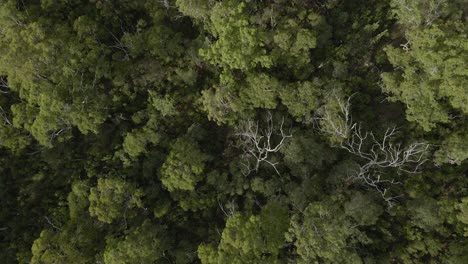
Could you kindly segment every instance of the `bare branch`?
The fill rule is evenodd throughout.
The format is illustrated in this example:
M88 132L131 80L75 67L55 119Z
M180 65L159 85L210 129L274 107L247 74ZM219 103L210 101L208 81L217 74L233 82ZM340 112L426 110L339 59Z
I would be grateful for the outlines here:
M13 126L9 119L5 110L0 106L0 116L3 118L5 126L6 125Z
M229 217L235 214L235 202L233 198L232 200L227 203L226 207L222 205L221 201L218 200L218 203L219 207L226 217ZM227 210L227 211L225 210L226 208Z
M273 118L270 112L268 112L266 118L266 128L262 130L259 126L259 122L250 120L242 123L236 136L238 136L241 141L240 146L244 151L242 164L245 168L244 174L247 175L254 171L258 171L260 164L263 163L267 164L273 168L278 175L280 174L277 168L278 163L270 160L272 154L277 152L281 149L285 142L285 140L292 137L290 130L286 133L283 128L284 124L284 119L283 117L278 129L276 129L273 123Z
M5 89L7 90L4 90L0 89L0 93L6 94L10 93L11 88L10 87L6 81L2 78L0 76L0 87Z
M336 91L333 91L333 100L338 103L339 112L333 111L326 106L322 107L317 111L317 115L314 117L314 121L323 124L324 122L327 126L319 125L322 133L335 135L341 138L348 138L349 129L353 126L353 122L350 116L350 101L352 96L345 100L338 95Z
M363 161L349 179L353 180L357 180L374 189L381 194L382 198L391 205L397 197L391 197L388 193L390 186L402 184L394 179L387 179L382 176L382 170L390 168L396 169L398 173L404 172L409 173L418 173L420 167L426 160L424 156L429 148L429 144L422 142L416 142L404 147L400 144L394 142L394 138L398 131L395 127L387 129L382 137L375 136L373 132L363 131L360 124L352 122L350 115L350 99L345 100L335 94L334 99L339 106L339 113L331 113L331 109L323 108L319 111L315 119L319 124L319 131L326 134L334 135L341 139L337 146L362 159Z
M45 219L48 224L53 228L59 231L63 230L62 229L54 224L52 222L47 216L44 216Z

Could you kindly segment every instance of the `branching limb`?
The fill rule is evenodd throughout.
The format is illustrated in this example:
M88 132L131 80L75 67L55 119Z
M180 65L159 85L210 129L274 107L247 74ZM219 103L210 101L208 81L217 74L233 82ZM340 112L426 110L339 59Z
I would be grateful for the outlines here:
M387 128L383 136L379 137L375 136L373 132L363 131L361 125L352 121L350 114L350 99L345 100L335 94L333 99L337 101L338 109L339 113L334 113L326 107L319 110L316 119L320 132L335 136L341 139L337 146L358 157L363 160L359 167L349 178L351 180L357 180L374 189L381 194L382 198L391 205L396 198L389 196L388 191L392 185L402 184L394 179L387 179L382 176L382 171L389 168L393 168L399 173L403 172L410 173L418 173L421 166L426 160L424 157L429 148L429 144L422 142L415 142L405 147L398 143L393 142L397 132L397 128Z
M5 110L0 106L0 116L3 118L4 124L5 125L13 126L9 119L7 114Z
M6 94L10 93L11 88L9 86L6 81L2 78L0 76L0 87L3 89L0 89L0 93Z
M59 231L63 230L61 228L57 226L46 216L44 216L44 218L49 225L54 229Z
M325 126L321 125L319 131L326 134L331 134L339 137L340 138L347 138L350 129L354 124L349 113L350 109L350 101L352 97L350 97L346 100L344 100L338 95L336 91L333 91L333 98L337 104L339 111L332 111L327 107L323 107L317 110L317 114L314 118L315 123L327 124Z
M248 121L242 123L236 136L240 137L240 148L244 151L243 158L243 164L245 168L244 174L247 175L254 171L258 171L260 164L263 163L270 165L275 171L279 175L277 168L278 163L270 160L272 154L277 152L281 149L285 142L285 140L292 137L291 131L285 132L284 127L284 117L282 120L278 128L274 127L272 114L268 112L266 119L266 129L261 129L258 121L246 120Z

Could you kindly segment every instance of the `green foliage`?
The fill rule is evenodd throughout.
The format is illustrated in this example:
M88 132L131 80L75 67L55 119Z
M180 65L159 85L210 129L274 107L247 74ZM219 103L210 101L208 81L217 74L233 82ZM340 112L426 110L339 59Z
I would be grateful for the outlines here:
M123 145L123 150L131 157L136 158L141 154L146 152L146 148L149 142L155 144L160 140L160 135L156 131L152 131L151 129L144 128L142 129L136 129L127 134L124 140Z
M297 83L290 85L293 87L285 87L280 90L280 97L282 102L288 109L289 113L298 120L296 121L308 123L312 118L312 112L318 108L318 102L319 90L317 86L314 82L307 81Z
M162 116L171 116L176 114L176 111L174 106L175 102L169 96L161 97L155 94L150 91L150 95L151 101L152 106L161 113Z
M428 230L432 228L435 228L443 222L439 214L439 209L436 201L427 197L423 197L425 198L420 198L409 202L408 207L409 210L412 211L412 220L415 226L423 229Z
M71 222L61 230L43 230L38 239L35 240L32 246L32 252L33 256L30 263L86 263L93 262L99 256L96 256L98 251L102 249L102 244L99 232L98 233L91 222L82 218L75 223Z
M284 235L287 229L288 223L287 211L280 204L272 203L265 206L259 215L245 215L240 213L236 213L228 218L225 229L223 231L220 243L217 248L212 245L201 245L198 250L199 257L203 263L222 263L227 261L231 263L281 263L279 257L281 250L284 246Z
M129 263L164 263L165 252L169 247L169 242L166 236L164 227L155 225L148 221L145 221L142 225L131 230L129 230L124 239L113 238L109 238L104 253L104 263L108 264Z
M73 219L78 219L84 211L86 211L90 203L88 198L89 194L89 191L88 182L75 182L72 186L72 190L68 196L67 198L69 210L70 218Z
M464 197L461 202L458 206L458 207L460 211L456 217L458 218L456 219L465 225L464 231L465 230L464 236L467 237L468 235L468 198Z
M268 68L272 66L272 58L268 55L263 41L266 37L266 32L259 28L250 25L247 14L249 10L246 3L242 2L229 0L221 4L216 4L212 9L210 16L211 33L218 38L216 42L212 44L208 50L202 52L201 54L218 65L232 69L238 69L245 70L256 67L258 65Z
M195 19L205 19L208 15L210 6L211 6L212 1L208 0L176 0L176 4L179 10L185 15L191 17Z
M466 130L462 130L461 133L453 134L449 135L441 144L440 148L435 154L435 162L439 164L447 163L461 165L464 160L468 159L468 133L466 133Z
M290 169L292 174L299 176L305 176L311 174L318 169L323 168L328 163L330 163L335 160L335 155L329 148L329 147L322 143L319 138L311 136L311 131L296 131L292 134L296 135L280 150L284 155L284 162Z
M345 207L344 207L346 215L351 216L356 222L360 226L371 225L375 225L381 215L384 211L381 205L376 202L377 198L363 194L358 192L358 193L354 194L351 200L345 204Z
M406 104L407 120L416 122L428 131L434 128L437 123L449 123L453 112L456 111L464 115L468 113L468 99L466 91L468 71L463 66L468 59L468 46L466 42L466 25L455 15L446 21L439 20L437 16L448 16L445 12L447 8L455 8L462 3L455 1L449 4L437 1L395 1L398 5L397 13L402 24L408 27L405 32L406 43L401 44L400 47L387 47L386 52L390 61L398 70L383 75L383 80L385 84L384 91L390 93L393 100L398 100ZM411 20L408 19L407 11L411 11ZM418 26L424 23L426 27ZM420 17L414 15L419 13ZM407 5L412 5L409 9Z
M467 84L466 0L391 0L315 1L293 0L212 0L30 1L0 0L0 197L0 258L3 263L268 263L468 263L467 127L468 101ZM415 141L429 145L413 168L400 159L415 157L407 147ZM388 187L384 197L394 196L390 204L374 191L376 185ZM390 140L379 137L396 126L399 134ZM263 121L264 112L272 113L272 124ZM256 171L247 162L268 165ZM390 167L383 176L372 167ZM252 125L247 134L242 130L247 121ZM281 132L291 136L281 142ZM249 144L241 144L249 136Z
M352 228L350 224L343 215L339 213L340 208L330 202L321 203L317 202L308 205L302 215L294 215L291 221L291 226L289 230L288 240L294 243L296 250L296 254L299 256L298 263L316 263L320 262L327 263L340 263L345 262L362 263L361 259L353 247L348 246L360 242L365 242L358 240L358 230Z
M161 181L166 188L170 191L179 190L184 190L191 191L195 190L196 184L204 179L204 173L205 163L209 158L209 156L201 151L196 143L192 140L183 137L178 139L174 144L166 160L161 169Z
M451 16L457 17L461 15L461 9L454 9L462 5L463 1L458 0L452 1L447 1L433 0L423 1L419 0L415 1L403 0L394 0L391 1L394 8L394 11L398 18L401 23L410 26L416 27L426 25L426 26L430 25L440 18Z
M46 218L48 227L41 231L40 235L34 242L32 246L32 257L29 263L88 263L99 259L98 252L103 248L103 238L100 232L101 230L89 216L87 212L90 203L88 199L89 192L89 188L86 181L78 181L73 183L72 189L67 198L69 216L61 218L55 213L56 217Z
M128 209L139 208L143 206L141 199L143 195L142 191L136 188L129 183L119 178L99 178L97 184L97 186L90 189L89 200L90 203L89 208L89 212L91 216L95 216L100 221L111 224L115 220L124 217L130 217L132 212Z

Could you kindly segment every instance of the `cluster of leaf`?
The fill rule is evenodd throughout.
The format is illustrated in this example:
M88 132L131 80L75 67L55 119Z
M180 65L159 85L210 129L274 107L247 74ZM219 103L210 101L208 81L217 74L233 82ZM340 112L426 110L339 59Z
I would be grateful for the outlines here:
M467 6L464 0L263 0L100 0L32 1L0 0L0 197L0 258L3 263L298 263L468 263L468 77ZM352 122L378 137L394 126L400 133L391 141L402 146L416 141L430 144L416 173L381 169L378 178L393 183L386 194L395 197L390 204L373 188L353 176L364 160L340 147L343 137L321 132L334 130L332 124L347 125L336 99L350 98ZM264 158L252 170L253 152ZM252 142L245 145L239 135L249 135ZM265 152L266 145L279 146L272 152ZM323 121L324 110L328 111L328 123ZM251 125L250 131L241 131L246 123Z

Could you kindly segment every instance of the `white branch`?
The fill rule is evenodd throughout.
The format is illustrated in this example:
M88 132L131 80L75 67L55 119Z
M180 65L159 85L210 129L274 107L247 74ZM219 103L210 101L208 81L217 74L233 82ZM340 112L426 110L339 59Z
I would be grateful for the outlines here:
M63 230L62 229L54 224L52 222L47 216L44 216L45 219L48 224L55 229L59 231Z
M283 128L284 124L284 117L278 129L275 129L272 116L269 111L266 118L266 129L259 129L259 121L255 122L251 120L241 123L239 131L236 135L240 138L241 142L240 145L244 152L243 157L244 161L242 163L245 167L244 175L248 175L253 171L258 171L260 164L263 163L270 165L275 171L279 175L277 168L278 163L270 160L272 154L278 152L284 144L286 139L292 137L290 131L286 134ZM253 161L253 166L250 162Z
M400 143L395 143L393 139L397 133L397 128L387 128L384 134L381 138L375 136L373 132L363 131L360 124L352 122L350 115L350 99L344 100L335 94L334 98L337 102L340 108L338 113L332 113L328 108L322 108L318 113L316 120L319 121L319 129L322 133L334 135L342 139L338 146L363 160L359 167L349 179L362 181L366 186L373 188L381 194L382 198L391 205L395 198L388 195L389 186L402 184L394 179L386 179L382 178L382 171L388 168L392 168L396 169L398 173L404 172L409 173L418 173L420 166L427 160L423 158L429 148L429 144L422 142L415 142L406 147L402 147Z

